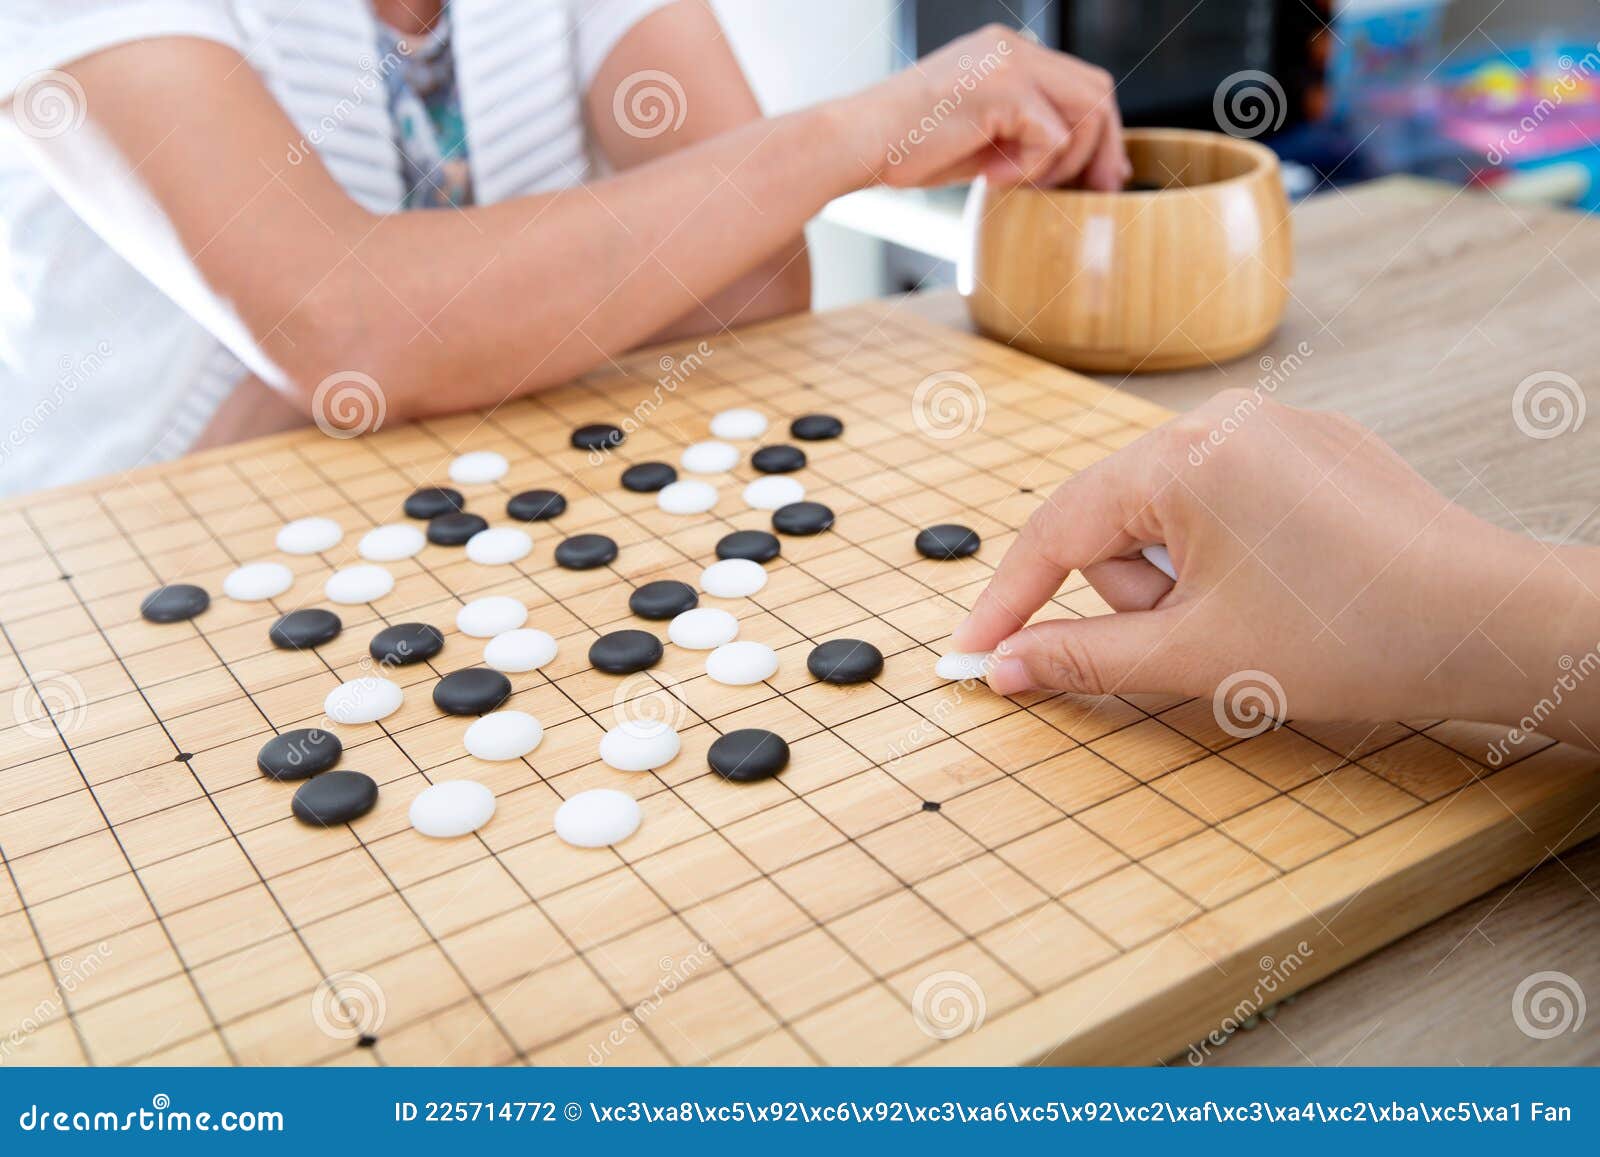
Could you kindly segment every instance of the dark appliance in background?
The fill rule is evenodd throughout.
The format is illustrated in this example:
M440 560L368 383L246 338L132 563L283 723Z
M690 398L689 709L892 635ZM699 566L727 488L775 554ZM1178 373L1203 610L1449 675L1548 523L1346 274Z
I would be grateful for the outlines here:
M1117 80L1120 106L1129 125L1217 128L1212 106L1218 84L1234 73L1251 70L1268 73L1283 87L1285 98L1283 131L1319 115L1327 5L1308 0L909 0L898 9L897 46L908 60L920 57L960 35L992 22L1020 27L1043 44L1066 51L1105 68Z
M897 10L896 61L915 59L984 24L999 23L1021 28L1043 44L1064 50L1107 69L1115 79L1124 120L1128 125L1218 128L1215 106L1219 85L1238 72L1263 72L1275 80L1283 92L1282 108L1271 112L1276 127L1258 138L1268 143L1323 115L1329 0L907 0ZM891 244L888 248L890 289L908 290L931 280L943 284L954 277L947 264Z

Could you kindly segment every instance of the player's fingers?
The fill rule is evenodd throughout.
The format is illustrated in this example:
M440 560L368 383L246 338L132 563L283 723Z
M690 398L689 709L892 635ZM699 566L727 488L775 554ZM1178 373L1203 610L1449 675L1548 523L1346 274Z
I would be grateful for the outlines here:
M1104 129L1096 153L1087 165L1084 182L1088 187L1103 191L1121 190L1132 175L1132 166L1128 157L1119 110L1114 95L1106 104Z
M1047 184L1052 187L1067 185L1086 173L1085 169L1099 147L1105 128L1105 118L1099 111L1093 111L1072 125L1068 143L1055 160Z
M1046 100L1033 96L1023 101L1016 111L1015 117L996 142L997 154L984 165L983 175L999 185L1045 181L1057 157L1070 141L1068 129L1055 109Z
M1032 689L1066 691L1090 695L1137 692L1196 694L1180 659L1165 646L1180 613L1169 609L1097 616L1092 618L1050 620L1024 628L999 644L989 676L990 687L999 694L1011 695Z
M1150 610L1173 589L1175 583L1153 565L1141 558L1131 559L1111 559L1085 567L1082 573L1107 604L1117 612Z
M1071 570L1136 553L1141 542L1160 541L1165 537L1149 504L1157 491L1157 452L1151 439L1140 439L1065 482L1031 516L965 621L956 629L953 642L957 651L986 652L1022 626L1058 589Z

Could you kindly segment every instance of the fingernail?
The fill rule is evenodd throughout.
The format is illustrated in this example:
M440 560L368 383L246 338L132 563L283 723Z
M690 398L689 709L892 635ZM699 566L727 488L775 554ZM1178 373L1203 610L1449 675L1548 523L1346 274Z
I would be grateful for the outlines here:
M1001 695L1012 695L1029 689L1031 685L1027 670L1022 660L1013 658L1004 660L994 666L990 673L988 682L993 691Z

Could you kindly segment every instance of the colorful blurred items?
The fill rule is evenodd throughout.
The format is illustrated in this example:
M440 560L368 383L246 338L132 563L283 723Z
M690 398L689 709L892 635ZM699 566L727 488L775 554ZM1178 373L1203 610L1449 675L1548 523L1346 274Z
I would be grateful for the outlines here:
M1593 44L1541 42L1462 62L1440 72L1443 95L1440 133L1473 154L1475 180L1502 189L1544 191L1549 199L1567 201L1592 210L1600 209L1600 88L1600 48Z
M1336 0L1333 6L1333 45L1328 64L1329 120L1349 138L1358 141L1365 169L1378 172L1413 171L1432 167L1453 154L1456 144L1442 140L1438 132L1439 92L1431 78L1443 57L1443 17L1451 0Z
M1429 74L1441 59L1444 13L1452 0L1334 0L1332 26L1335 41L1328 66L1333 116L1350 115L1374 93L1408 93L1425 84Z

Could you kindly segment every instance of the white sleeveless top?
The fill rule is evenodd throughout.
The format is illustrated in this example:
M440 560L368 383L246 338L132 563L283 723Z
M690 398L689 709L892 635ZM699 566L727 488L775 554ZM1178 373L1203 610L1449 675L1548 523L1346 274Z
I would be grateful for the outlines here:
M239 360L81 221L27 161L15 129L0 133L0 494L32 490L176 456L188 449L246 370ZM295 147L316 153L353 199L372 212L395 212L403 201L402 169L389 114L375 21L367 0L6 0L0 7L0 94L14 97L13 117L35 134L70 130L76 107L65 76L50 71L113 44L165 35L196 36L224 42L246 55L302 134ZM671 0L450 0L452 37L475 199L480 204L582 183L591 173L581 98L614 44L643 16Z

